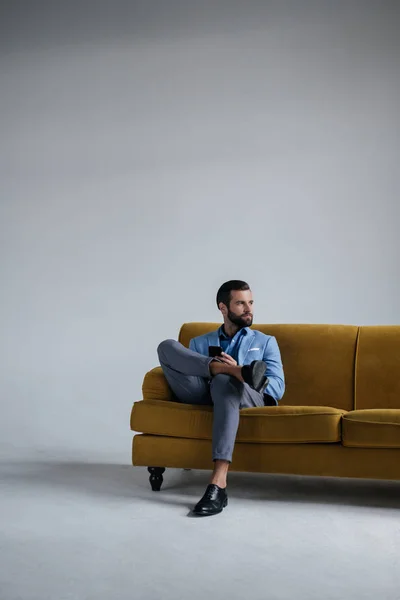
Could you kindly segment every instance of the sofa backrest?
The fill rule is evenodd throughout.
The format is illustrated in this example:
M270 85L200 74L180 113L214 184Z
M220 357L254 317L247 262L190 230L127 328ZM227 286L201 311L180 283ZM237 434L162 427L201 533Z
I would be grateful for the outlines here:
M359 336L356 357L355 396L355 409L383 408L400 408L400 326L361 326L359 330Z
M350 410L354 408L354 377L356 345L358 330L358 326L294 324L256 324L252 327L266 334L275 336L281 351L286 383L286 390L280 405L300 405L327 406ZM178 340L187 347L191 338L213 331L219 327L220 323L187 323L182 326Z

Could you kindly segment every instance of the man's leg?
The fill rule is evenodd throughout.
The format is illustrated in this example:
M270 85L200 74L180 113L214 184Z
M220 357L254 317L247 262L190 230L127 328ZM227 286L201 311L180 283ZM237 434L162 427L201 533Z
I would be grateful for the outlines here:
M165 340L159 345L157 350L160 363L170 388L176 397L180 402L194 404L212 404L210 393L210 386L209 382L211 378L210 365L212 359L195 352L191 351L175 340Z
M264 406L264 398L262 393L258 392L247 385L228 375L221 374L213 378L210 389L214 409L213 432L213 459L215 462L215 468L211 482L221 487L226 487L226 475L231 461L237 432L239 423L239 413L240 409L253 407Z
M193 351L185 347L177 341L168 339L162 342L158 347L158 354L161 366L165 376L171 389L179 401L189 403L211 404L209 389L209 383L211 378L219 374L224 374L231 375L239 381L243 381L240 366L232 366L218 361L218 359L208 357ZM207 400L204 402L203 394L207 394ZM203 398L200 402L197 398Z
M232 458L232 454L239 422L239 409L246 407L264 406L263 394L253 389L247 384L243 382L240 366L230 366L190 350L175 340L166 340L158 346L158 354L161 366L170 387L176 397L179 401L193 404L214 404L213 433L213 458L215 466L211 482L215 486L211 493L213 505L210 510L209 493L210 485L205 495L195 508L196 513L205 515L214 514L221 511L227 502L225 490L227 473ZM220 510L215 510L214 500L219 489L225 496L216 499L220 505Z
M212 380L210 388L211 396L214 407L213 436L213 450L214 470L210 483L203 497L194 509L195 514L202 516L209 516L220 513L227 504L226 481L228 469L231 460L239 422L239 412L241 408L250 407L264 406L263 394L253 389L245 383L241 382L235 378L225 374L215 375Z

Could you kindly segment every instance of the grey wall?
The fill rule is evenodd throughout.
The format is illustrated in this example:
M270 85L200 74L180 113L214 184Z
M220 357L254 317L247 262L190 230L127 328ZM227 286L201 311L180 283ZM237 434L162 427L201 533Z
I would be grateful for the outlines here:
M164 337L175 337L182 322L192 320L220 320L214 302L216 287L229 278L246 278L254 288L257 322L318 322L362 324L399 323L399 190L398 159L400 147L399 4L387 1L247 2L173 2L79 3L5 2L1 3L1 313L0 317L1 421L0 442L7 453L92 454L129 462L130 443L129 416L132 401L140 399L143 373L156 364L156 345Z

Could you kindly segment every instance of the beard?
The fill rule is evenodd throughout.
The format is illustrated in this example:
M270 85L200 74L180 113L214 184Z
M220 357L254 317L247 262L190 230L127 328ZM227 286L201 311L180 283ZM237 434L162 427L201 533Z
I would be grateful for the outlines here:
M253 321L253 316L251 315L247 316L249 317L242 316L244 315L239 316L232 312L228 309L228 317L230 321L241 329L246 327L250 327L252 325Z

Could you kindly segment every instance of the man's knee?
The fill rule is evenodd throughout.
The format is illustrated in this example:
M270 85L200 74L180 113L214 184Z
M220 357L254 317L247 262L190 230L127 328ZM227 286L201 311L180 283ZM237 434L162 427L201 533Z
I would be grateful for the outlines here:
M160 362L162 361L165 362L170 353L171 348L177 343L175 340L171 339L167 339L163 341L158 345L157 352Z
M227 395L238 394L239 392L237 383L239 383L237 379L230 375L226 374L218 374L212 378L210 386L211 393L219 395L222 397L227 397Z

